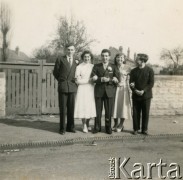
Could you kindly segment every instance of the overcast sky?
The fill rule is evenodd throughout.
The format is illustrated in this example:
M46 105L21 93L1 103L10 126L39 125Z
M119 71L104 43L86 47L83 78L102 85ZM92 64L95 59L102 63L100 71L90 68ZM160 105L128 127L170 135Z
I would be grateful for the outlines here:
M93 53L99 53L104 48L109 48L109 46L120 47L118 46L123 45L125 52L129 46L133 55L134 52L140 52L147 53L150 57L150 63L159 63L159 55L162 48L172 48L178 46L183 46L183 0L4 0L9 3L11 8L13 17L12 19L11 42L11 49L15 49L16 46L19 46L20 50L31 56L34 49L48 42L54 35L58 17L62 15L70 17L71 13L76 19L84 21L87 28L88 34L99 41L91 46Z

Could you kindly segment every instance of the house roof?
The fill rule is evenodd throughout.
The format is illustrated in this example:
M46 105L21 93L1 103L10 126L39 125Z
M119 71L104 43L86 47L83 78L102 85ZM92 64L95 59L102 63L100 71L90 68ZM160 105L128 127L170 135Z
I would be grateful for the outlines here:
M26 62L26 61L30 62L31 60L25 53L18 50L19 49L14 50L8 49L8 57L7 62ZM2 48L0 48L0 61L2 61Z
M114 47L109 47L109 49L111 53L111 59L114 59L116 55L116 54L122 52L120 50ZM132 63L135 63L133 62L135 61L130 58L129 58L126 60Z
M120 50L120 46L119 48L119 49L118 49L114 47L109 47L109 49L111 53L110 63L114 63L114 59L116 55L116 54L122 52ZM128 65L132 67L135 65L134 60L130 58L128 58L127 61L127 65ZM94 58L94 63L98 63L101 62L101 56L100 55L96 55Z

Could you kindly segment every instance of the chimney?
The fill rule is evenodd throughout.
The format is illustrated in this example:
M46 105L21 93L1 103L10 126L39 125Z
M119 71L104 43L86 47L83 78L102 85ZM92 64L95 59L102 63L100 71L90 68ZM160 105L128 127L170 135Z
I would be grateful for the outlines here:
M129 60L130 56L130 48L128 48L127 53L127 57Z
M136 59L136 53L134 53L134 62Z
M119 48L119 52L122 53L123 53L123 47L121 45Z
M18 56L19 54L19 49L18 45L15 49L15 52Z

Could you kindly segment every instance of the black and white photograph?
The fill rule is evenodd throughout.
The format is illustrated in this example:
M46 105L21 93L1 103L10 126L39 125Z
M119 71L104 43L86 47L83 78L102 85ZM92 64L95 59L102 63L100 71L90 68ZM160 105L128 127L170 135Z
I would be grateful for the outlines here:
M51 0L0 0L0 180L96 180L123 179L183 179L183 35L183 0L177 0Z

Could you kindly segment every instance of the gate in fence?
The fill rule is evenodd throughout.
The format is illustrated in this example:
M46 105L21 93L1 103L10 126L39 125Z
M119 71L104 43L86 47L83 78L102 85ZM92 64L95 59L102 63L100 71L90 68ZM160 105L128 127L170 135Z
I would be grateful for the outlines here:
M52 72L54 67L54 63L48 63L44 60L37 63L16 63L0 62L0 69L6 73L6 114L50 114L59 112L58 103L58 96L57 89L58 85L56 80L54 78Z

